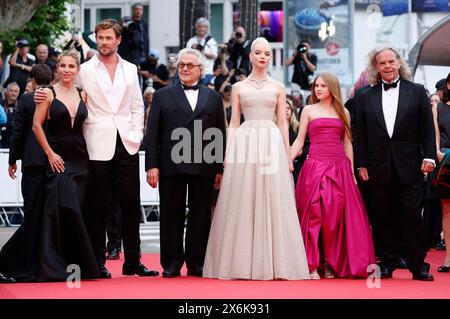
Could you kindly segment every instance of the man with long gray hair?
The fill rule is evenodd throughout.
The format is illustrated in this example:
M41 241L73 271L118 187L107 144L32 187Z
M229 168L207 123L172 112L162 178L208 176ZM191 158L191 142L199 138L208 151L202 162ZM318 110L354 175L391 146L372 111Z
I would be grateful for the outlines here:
M355 128L355 161L360 180L368 185L367 208L372 221L375 246L381 272L381 278L392 278L392 273L398 266L399 259L403 257L414 280L432 281L433 277L429 272L429 264L425 263L426 251L421 213L422 206L424 174L432 172L435 165L436 150L435 133L432 114L425 88L421 85L410 82L411 73L406 62L394 48L383 48L373 52L370 57L368 69L369 81L373 86L355 98L355 107L358 111Z

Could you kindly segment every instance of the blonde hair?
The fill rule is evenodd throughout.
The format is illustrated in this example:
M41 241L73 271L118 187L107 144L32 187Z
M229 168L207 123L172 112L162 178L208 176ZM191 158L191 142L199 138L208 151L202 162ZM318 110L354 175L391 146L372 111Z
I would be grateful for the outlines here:
M298 130L299 125L299 121L297 120L296 113L293 103L291 99L287 98L286 101L287 104L291 110L291 115L289 119L289 125L293 128L294 132L297 132Z
M311 98L312 96L313 103L317 103L320 101L315 93L315 86L316 82L319 77L324 81L326 85L329 90L332 97L332 101L331 102L337 113L339 118L343 123L345 128L345 132L351 141L352 136L351 135L350 124L345 112L345 108L342 101L341 92L339 81L337 77L331 73L325 72L318 75L315 79L312 85Z
M78 67L80 67L80 54L74 49L64 50L58 57L57 60L57 64L59 65L62 58L65 57L71 57L75 60Z
M255 50L255 46L260 43L266 45L271 51L271 47L270 44L266 38L262 37L258 37L252 42L251 47L251 51L253 51Z
M397 50L391 47L382 47L384 48L376 49L372 50L369 54L369 59L367 68L368 74L368 80L371 85L374 85L381 81L381 77L378 71L377 66L377 62L376 57L381 53L388 50L392 51L395 55L400 64L399 73L401 79L412 81L412 73L410 68L407 62L404 58L403 59Z

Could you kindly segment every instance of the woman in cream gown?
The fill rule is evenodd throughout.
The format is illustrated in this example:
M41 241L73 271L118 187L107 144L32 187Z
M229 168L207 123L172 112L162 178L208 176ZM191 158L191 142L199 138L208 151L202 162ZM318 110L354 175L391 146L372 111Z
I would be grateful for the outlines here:
M293 167L289 155L288 124L286 120L286 107L284 86L267 75L266 68L271 58L271 50L268 42L263 38L258 38L253 42L250 56L254 70L247 79L234 85L232 92L232 116L228 133L224 175L210 232L202 276L210 278L266 280L278 279L297 280L310 278L304 246L296 209L293 179L291 173ZM241 111L244 115L246 121L239 127Z

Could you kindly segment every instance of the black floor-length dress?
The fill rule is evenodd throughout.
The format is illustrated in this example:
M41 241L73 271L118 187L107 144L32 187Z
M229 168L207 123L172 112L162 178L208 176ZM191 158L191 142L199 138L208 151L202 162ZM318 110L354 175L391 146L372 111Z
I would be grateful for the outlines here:
M58 98L53 90L54 98L50 108L46 135L49 143L54 152L63 158L66 170L62 173L53 172L49 165L47 169L47 179L44 194L45 200L34 204L28 213L26 212L24 222L2 249L0 253L0 271L6 275L14 278L20 282L26 282L65 281L74 269L79 269L81 278L94 278L99 277L99 270L83 218L87 182L88 178L88 156L82 128L88 113L85 103L80 99L73 125L70 114L66 106Z

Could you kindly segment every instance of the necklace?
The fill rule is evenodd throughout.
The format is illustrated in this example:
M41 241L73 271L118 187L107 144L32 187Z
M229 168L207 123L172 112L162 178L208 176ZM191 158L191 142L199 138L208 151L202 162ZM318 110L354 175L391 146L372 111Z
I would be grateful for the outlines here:
M255 79L251 76L248 77L248 79L255 83L255 85L257 89L261 89L264 84L269 78L266 74L266 77L264 79L258 80Z
M73 85L71 89L68 89L62 85L58 82L57 84L59 88L60 88L64 91L69 93L73 93L75 92L74 87Z

